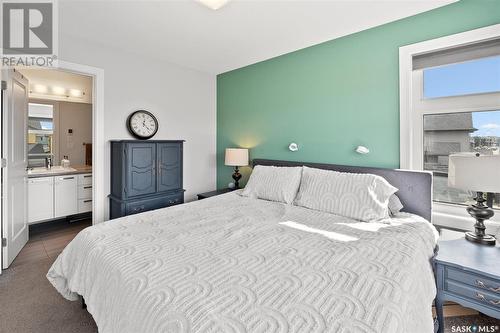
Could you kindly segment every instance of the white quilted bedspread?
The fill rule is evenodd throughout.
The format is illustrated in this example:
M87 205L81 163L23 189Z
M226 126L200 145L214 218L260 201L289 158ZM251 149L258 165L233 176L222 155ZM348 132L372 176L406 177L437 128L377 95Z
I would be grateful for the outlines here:
M382 223L366 223L289 205L242 197L234 192L204 200L114 220L84 229L64 250L46 275L51 283L67 300L77 300L82 295L101 332L342 332L433 332L431 304L436 292L430 262L436 242L437 233L429 223L414 215L405 214Z

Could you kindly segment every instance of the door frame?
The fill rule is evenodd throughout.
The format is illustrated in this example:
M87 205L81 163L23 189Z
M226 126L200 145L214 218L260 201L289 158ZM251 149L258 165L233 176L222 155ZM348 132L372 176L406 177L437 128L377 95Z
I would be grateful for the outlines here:
M107 211L107 202L105 194L105 186L104 181L105 177L105 148L106 144L104 140L104 70L100 68L59 60L57 66L53 68L64 71L89 76L93 78L92 110L92 138L93 142L92 157L92 171L93 175L92 192L93 197L92 208L92 224L94 225L106 220L105 215ZM4 229L3 224L3 208L0 204L0 240L3 236ZM2 274L3 260L3 248L0 243L0 275ZM3 117L0 117L0 130L2 134L0 137L0 145L3 145ZM2 90L3 98L1 98L2 104L5 97Z
M105 217L107 202L104 189L105 169L105 151L106 143L104 140L104 70L100 68L79 64L59 60L56 69L77 74L85 75L93 78L92 106L92 224L94 225L107 220Z

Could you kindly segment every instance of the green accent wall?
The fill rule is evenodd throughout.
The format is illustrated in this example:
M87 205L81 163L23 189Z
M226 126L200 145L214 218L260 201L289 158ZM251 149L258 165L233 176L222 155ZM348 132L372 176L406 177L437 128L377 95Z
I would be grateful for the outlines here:
M500 0L463 0L453 4L307 48L222 74L217 76L217 184L219 188L226 187L231 180L232 168L224 165L224 150L228 147L250 147L250 158L265 158L394 168L399 167L399 47L410 44L500 23ZM357 145L365 145L372 151L367 156L353 152ZM295 141L300 147L299 152L289 152L288 144ZM246 182L250 168L241 168Z

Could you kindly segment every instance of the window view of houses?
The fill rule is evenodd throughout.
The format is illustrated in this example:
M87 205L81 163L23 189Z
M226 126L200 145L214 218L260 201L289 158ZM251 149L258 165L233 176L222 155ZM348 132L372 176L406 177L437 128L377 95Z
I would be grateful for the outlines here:
M500 110L486 110L474 112L438 114L432 113L424 115L424 157L424 169L432 171L434 175L434 201L463 204L471 203L475 193L447 187L448 165L448 156L453 153L468 152L477 152L481 154L499 154L500 138ZM500 56L491 56L468 61L423 69L423 97L430 100L432 99L444 101L447 99L457 97L465 99L469 96L477 96L500 92ZM495 193L494 208L500 208L500 195Z
M471 204L474 193L447 187L448 165L448 156L453 153L466 152L477 152L482 154L495 155L500 154L500 111L486 111L482 112L454 113L448 114L429 114L424 116L424 169L434 172L434 201L464 204ZM495 194L494 204L495 208L500 208L500 194Z
M28 168L45 166L45 157L54 157L53 146L54 127L53 120L53 113L54 115L53 105L47 104L29 103L28 108Z

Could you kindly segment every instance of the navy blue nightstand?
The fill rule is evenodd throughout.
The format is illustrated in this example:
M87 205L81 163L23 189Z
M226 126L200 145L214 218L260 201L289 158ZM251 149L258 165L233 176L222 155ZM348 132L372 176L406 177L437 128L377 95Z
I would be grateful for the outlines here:
M233 189L225 188L224 189L216 190L199 194L197 194L198 200L200 200L215 196L226 193L236 190L237 189Z
M435 259L436 278L437 284L436 310L440 333L444 332L443 302L451 301L480 312L493 318L500 319L500 247L475 244L464 239L449 241L443 241L439 243L439 251Z

